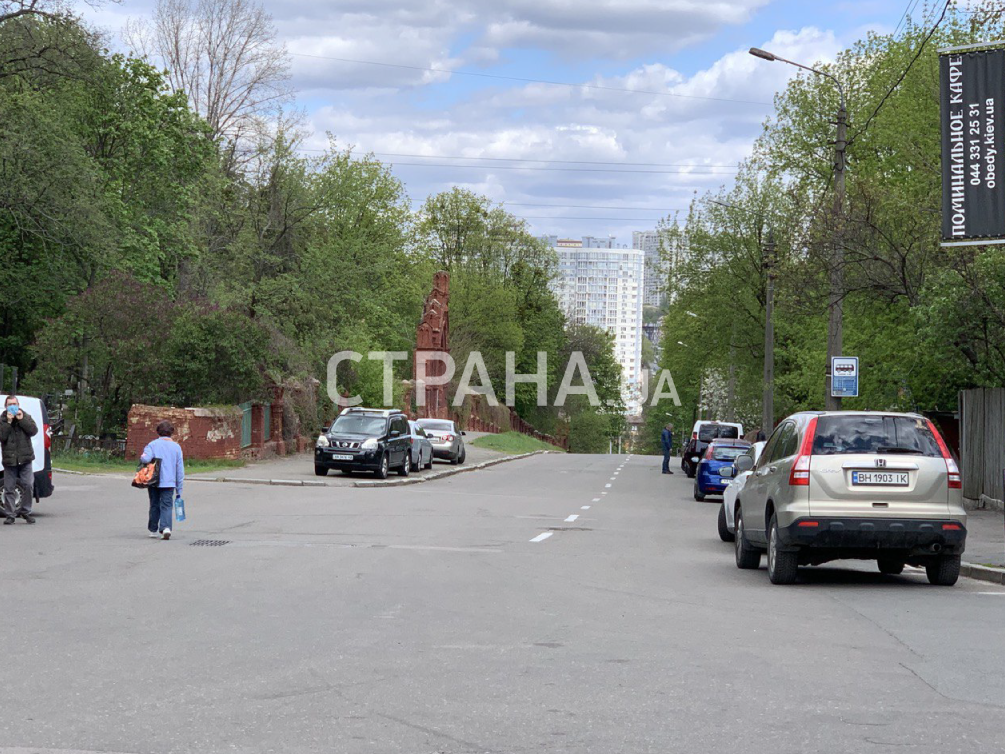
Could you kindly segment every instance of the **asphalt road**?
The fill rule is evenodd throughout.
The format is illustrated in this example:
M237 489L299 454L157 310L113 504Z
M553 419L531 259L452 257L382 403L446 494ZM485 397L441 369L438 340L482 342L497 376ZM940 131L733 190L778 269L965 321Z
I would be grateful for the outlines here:
M685 752L799 753L814 752L991 752L1005 750L1005 589L967 580L952 589L930 587L920 573L889 578L864 565L810 568L794 587L772 587L764 572L739 572L715 532L716 503L695 504L683 475L661 476L656 457L544 455L411 487L373 489L268 487L234 484L192 485L187 494L190 519L169 543L145 538L145 496L118 479L59 476L56 496L39 507L39 524L0 528L3 569L0 752L42 752L332 752L410 754ZM191 546L200 539L228 544Z

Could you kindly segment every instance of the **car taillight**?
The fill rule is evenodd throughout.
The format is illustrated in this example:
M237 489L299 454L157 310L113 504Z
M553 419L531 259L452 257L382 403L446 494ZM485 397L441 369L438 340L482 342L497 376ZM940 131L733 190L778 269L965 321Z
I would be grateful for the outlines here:
M962 483L961 474L957 464L939 431L931 420L926 420L930 430L935 438L947 466L948 486L949 489L962 489Z
M445 435L442 439L446 442L450 442L454 439L452 435Z
M817 417L813 417L808 424L799 453L790 473L789 486L808 486L810 479L810 464L812 453L812 449L817 423Z
M697 439L698 435L697 432L693 432L692 435L692 439Z
M713 449L710 443L704 455L704 460L712 460L713 453Z
M52 427L48 424L43 425L44 437L44 446L45 450L50 450L52 442Z

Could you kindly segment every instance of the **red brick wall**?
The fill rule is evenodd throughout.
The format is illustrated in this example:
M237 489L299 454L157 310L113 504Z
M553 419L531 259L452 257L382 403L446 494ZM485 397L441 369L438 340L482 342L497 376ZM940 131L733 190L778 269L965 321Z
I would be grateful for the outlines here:
M186 457L201 459L237 459L241 457L241 433L242 411L237 408L168 408L136 404L132 406L128 415L127 428L126 458L132 460L138 458L146 444L157 437L156 425L165 418L174 425L176 431L173 439L179 442Z

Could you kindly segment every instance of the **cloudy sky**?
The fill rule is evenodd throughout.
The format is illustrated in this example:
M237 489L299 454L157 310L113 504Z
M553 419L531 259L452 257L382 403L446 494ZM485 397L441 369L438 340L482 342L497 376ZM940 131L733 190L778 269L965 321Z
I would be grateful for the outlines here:
M686 207L693 194L728 183L771 110L772 97L797 70L785 65L756 60L745 51L755 45L802 62L824 61L868 31L891 32L901 20L909 0L433 0L264 0L291 55L296 105L305 110L315 135L307 147L323 148L329 131L343 144L374 153L393 165L416 206L428 195L458 184L484 194L530 222L533 231L572 237L613 235L630 245L632 229L649 229L672 210ZM88 20L116 35L129 17L148 17L156 0L126 0L88 13ZM926 4L915 2L919 18Z

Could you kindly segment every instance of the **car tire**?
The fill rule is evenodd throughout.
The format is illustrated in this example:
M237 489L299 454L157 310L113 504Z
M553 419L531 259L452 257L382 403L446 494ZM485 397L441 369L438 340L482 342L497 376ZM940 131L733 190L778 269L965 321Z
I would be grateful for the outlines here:
M408 453L405 458L403 462L399 468L397 472L399 476L404 477L408 477L412 467L410 453Z
M462 449L457 462L459 465L464 463L466 459L466 451Z
M696 501L700 502L704 502L706 497L701 491L696 481L693 490L693 496Z
M694 479L696 475L696 467L692 465L688 467L685 471L686 477L690 479Z
M459 460L459 456L455 456L451 458L450 457L449 461L451 465L456 465L460 462Z
M374 472L374 476L378 479L386 479L389 473L389 461L388 456L385 452L381 458L380 465L378 469Z
M884 558L879 558L877 561L878 568L881 573L887 575L900 575L903 571L905 567L905 562L900 560Z
M938 557L934 562L930 563L926 566L926 571L929 582L933 585L940 586L951 586L955 585L960 575L961 561L961 555L947 555Z
M419 470L420 466L420 462L413 462L409 452L409 458L408 462L410 466L410 470L414 472ZM419 456L421 462L421 450Z
M424 467L426 470L432 469L433 463L433 458L432 453L430 453L429 458Z
M329 468L321 465L315 464L314 468L314 472L316 476L324 477L328 475Z
M798 554L793 552L787 552L779 550L780 544L779 529L776 516L773 515L769 524L768 541L768 576L772 584L781 585L793 584L796 580L798 572Z
M728 531L725 508L725 503L720 508L717 525L720 538L723 542L733 542L735 538L733 534Z
M758 569L760 565L761 551L753 547L747 542L744 533L742 509L738 507L735 516L735 557L737 569Z

